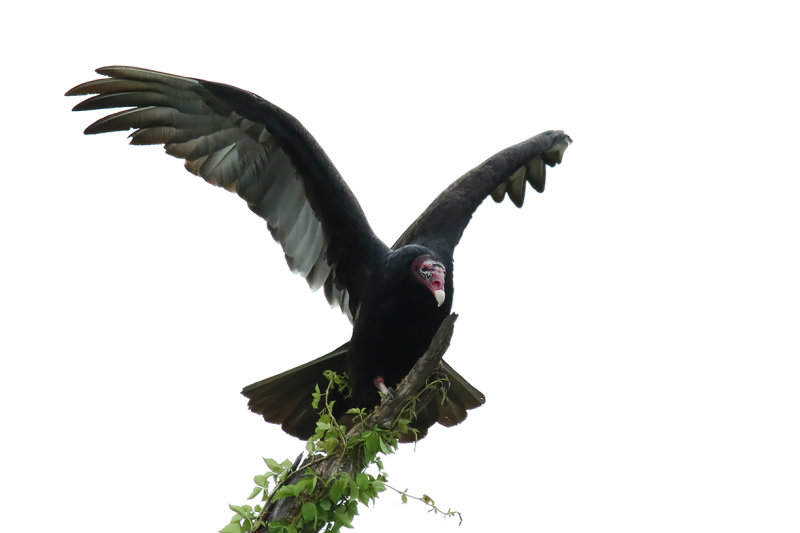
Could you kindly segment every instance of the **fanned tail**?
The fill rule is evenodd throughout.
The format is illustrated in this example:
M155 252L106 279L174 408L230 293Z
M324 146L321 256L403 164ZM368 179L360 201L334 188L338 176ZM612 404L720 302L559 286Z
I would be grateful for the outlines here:
M344 360L349 347L349 342L329 353L309 362L279 374L244 387L241 393L249 399L248 406L250 410L263 416L266 421L279 424L285 432L301 439L308 439L314 432L319 414L312 408L312 394L317 384L324 391L328 381L323 376L324 370L332 370L338 373L344 373Z
M312 394L317 386L323 391L328 384L323 375L324 370L332 370L338 373L345 373L345 358L349 348L349 341L325 355L297 367L247 386L241 392L249 399L248 406L250 410L262 416L266 421L280 425L285 432L301 439L308 439L315 431L318 414L312 407ZM463 421L467 416L467 411L480 406L486 401L484 395L470 384L443 360L439 368L449 382L447 394L443 403L436 398L419 406L412 425L418 432L416 438L424 438L429 427L437 422L449 428ZM342 413L350 407L345 399L337 398L336 413ZM412 434L402 441L415 441Z

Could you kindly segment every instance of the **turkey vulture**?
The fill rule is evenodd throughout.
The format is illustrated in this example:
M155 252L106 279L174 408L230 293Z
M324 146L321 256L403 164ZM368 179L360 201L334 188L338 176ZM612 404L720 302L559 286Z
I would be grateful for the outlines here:
M547 131L497 153L447 187L389 248L373 232L357 200L318 143L294 117L257 95L228 85L132 67L112 66L95 71L106 77L70 88L66 95L94 95L74 106L74 111L126 108L93 122L84 132L90 134L133 129L130 145L163 144L168 154L185 160L185 168L209 182L238 194L256 214L265 219L272 237L281 244L290 269L304 276L312 290L322 287L329 304L339 306L353 324L351 341L317 359L244 388L243 394L249 398L249 409L303 440L314 433L316 417L309 398L316 384L324 385L323 370L329 369L348 374L352 394L336 403L341 412L351 406L368 407L380 403L380 392L399 383L427 348L443 319L450 313L453 294L453 252L474 211L489 194L498 203L507 195L518 208L523 204L527 182L539 193L545 189L545 166L558 164L571 140L563 131ZM451 384L445 402L417 424L421 436L436 421L448 427L466 418L466 411L484 403L484 396L443 361L440 368Z

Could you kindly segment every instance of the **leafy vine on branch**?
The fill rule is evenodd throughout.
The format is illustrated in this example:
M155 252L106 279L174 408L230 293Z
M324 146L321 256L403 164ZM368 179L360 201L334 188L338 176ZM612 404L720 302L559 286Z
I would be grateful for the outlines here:
M429 350L420 360L406 380L411 379L416 371L422 376L423 389L415 393L409 393L404 381L398 387L397 398L399 410L382 405L369 414L362 408L349 409L346 414L354 423L349 430L333 416L334 401L329 401L331 390L346 395L348 387L346 378L333 372L325 372L328 383L324 392L317 387L312 396L312 405L320 414L314 434L308 439L304 453L293 463L288 460L281 462L265 458L268 472L254 477L255 486L248 499L262 498L256 505L228 506L235 514L227 525L221 529L220 533L311 533L320 531L337 533L343 526L350 528L358 510L358 504L368 505L375 502L379 494L389 488L399 493L404 504L410 498L425 503L434 514L462 519L460 511L441 510L427 494L417 497L387 485L387 475L381 457L396 452L400 438L411 433L416 436L416 430L410 426L419 401L443 390L441 378L431 375L449 342L455 315L451 315L442 325ZM382 417L382 410L394 413L389 421ZM285 502L289 503L275 512Z

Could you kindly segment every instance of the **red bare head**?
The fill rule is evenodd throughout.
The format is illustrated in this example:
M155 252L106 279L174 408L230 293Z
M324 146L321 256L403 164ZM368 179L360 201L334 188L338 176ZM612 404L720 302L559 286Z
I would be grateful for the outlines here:
M415 279L429 289L436 300L438 308L442 305L446 299L445 288L445 280L446 270L443 264L428 255L420 255L412 263L411 271Z

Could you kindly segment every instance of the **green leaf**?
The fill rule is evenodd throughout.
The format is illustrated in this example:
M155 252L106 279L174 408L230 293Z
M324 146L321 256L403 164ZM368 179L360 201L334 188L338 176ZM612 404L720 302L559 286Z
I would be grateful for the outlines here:
M258 487L254 487L254 488L250 495L247 499L249 500L254 498L264 490L262 487L256 486Z
M221 529L219 533L245 533L242 529L240 525L237 523L230 523L225 526L225 527Z
M372 489L376 494L382 492L386 490L386 488L383 481L377 480L370 482L370 484Z
M345 510L340 508L335 511L334 510L334 514L336 521L348 528L352 528L353 527L351 522L352 518Z
M273 459L269 458L264 458L264 460L270 470L274 473L278 474L283 473L284 469L278 462Z
M318 385L315 385L315 389L313 393L312 394L312 408L315 409L315 410L319 408L319 404L321 399L321 392Z
M406 504L408 501L407 495L405 492L401 494L401 500L403 504Z
M254 476L254 483L260 487L266 487L268 483L267 477L264 475L258 475Z
M352 500L347 503L347 508L348 512L351 517L351 518L359 514L358 511L358 502Z
M310 492L310 490L314 482L312 478L303 478L295 484L296 490L296 495L298 495L304 491Z
M329 491L328 496L329 500L333 503L337 503L341 499L342 491L338 483L334 483Z
M319 502L319 506L321 509L326 511L330 509L332 505L330 500L328 499L324 499L320 501Z
M364 448L365 446L365 459L370 463L374 457L380 445L381 440L379 435L373 432L369 432L369 436L365 434Z
M243 518L245 518L247 515L246 511L241 507L236 505L230 504L229 503L229 508Z
M298 493L296 485L290 485L284 486L279 488L275 493L274 498L276 500L288 497L296 497Z
M327 453L332 454L336 450L339 444L339 440L335 434L329 434L321 443L322 449Z
M382 438L380 439L379 440L379 445L382 452L387 455L392 453L392 452Z
M301 512L303 519L307 522L313 521L316 527L317 515L317 506L312 502L307 502L302 505Z
M273 521L268 524L268 529L269 533L282 533L285 529L285 524L281 521Z
M395 429L398 433L403 434L409 432L409 424L410 420L399 418L395 422L396 425Z

